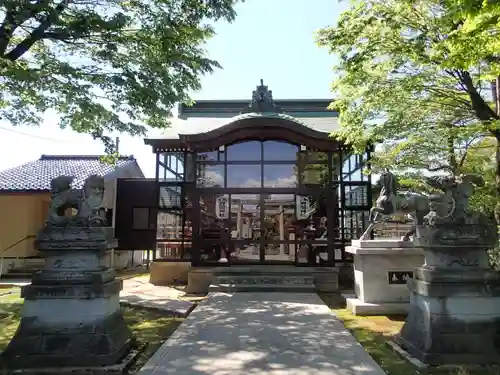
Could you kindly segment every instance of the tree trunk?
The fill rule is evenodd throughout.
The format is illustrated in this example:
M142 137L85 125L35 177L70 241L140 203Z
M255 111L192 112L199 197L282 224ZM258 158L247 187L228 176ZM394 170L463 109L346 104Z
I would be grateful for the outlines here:
M451 173L455 176L457 175L459 171L458 172L459 167L456 156L454 144L454 137L452 136L448 136L447 143L448 163L449 164Z
M495 157L496 168L495 169L496 199L496 203L494 211L496 222L498 227L500 228L500 134L497 132L495 136L496 140ZM500 115L500 77L497 77L492 84L492 95L495 105L495 111L497 115Z

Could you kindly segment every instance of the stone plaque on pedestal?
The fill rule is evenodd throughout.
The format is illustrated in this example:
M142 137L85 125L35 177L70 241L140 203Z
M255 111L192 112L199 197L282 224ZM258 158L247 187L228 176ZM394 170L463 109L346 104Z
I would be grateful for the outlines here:
M93 176L86 180L83 190L70 188L71 178L62 176L52 181L52 201L45 227L37 234L36 246L45 256L44 269L34 275L31 284L23 287L21 295L24 299L21 322L12 340L0 357L0 363L3 370L11 370L55 367L59 368L92 367L118 364L128 353L132 344L132 334L124 322L119 303L119 293L122 288L122 280L116 280L114 271L102 266L100 260L107 250L115 246L100 209L105 182L101 177ZM75 208L79 211L75 217L63 217L66 208Z
M478 184L482 181L466 175L459 178L442 178L434 180L436 187L443 189L443 194L431 198L431 211L427 217L425 224L417 228L417 241L424 250L425 264L415 270L414 277L408 283L411 305L409 314L398 338L397 342L414 357L429 365L459 365L500 363L500 273L491 269L488 264L487 250L495 245L497 234L495 222L491 219L480 214L472 213L468 208L467 202L473 191L472 183Z

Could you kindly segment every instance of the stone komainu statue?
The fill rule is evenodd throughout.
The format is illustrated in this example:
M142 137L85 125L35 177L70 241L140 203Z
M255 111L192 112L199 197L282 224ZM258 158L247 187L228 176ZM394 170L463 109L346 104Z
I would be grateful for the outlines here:
M71 187L74 177L68 176L60 176L51 180L51 196L52 200L48 212L46 222L47 226L106 226L105 210L102 206L104 195L104 180L102 176L92 175L85 180L82 189L74 189ZM77 213L73 216L65 216L66 209L76 209Z
M442 192L429 196L430 206L430 213L424 218L427 225L435 225L441 223L474 224L484 219L491 220L485 216L471 210L469 206L469 199L473 196L476 186L480 187L484 185L484 180L482 176L475 174L464 174L455 177L443 176L434 176L427 178L426 183Z

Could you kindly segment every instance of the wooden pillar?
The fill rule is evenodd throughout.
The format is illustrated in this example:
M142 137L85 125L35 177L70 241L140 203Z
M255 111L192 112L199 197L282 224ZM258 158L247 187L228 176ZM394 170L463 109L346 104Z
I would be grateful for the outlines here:
M283 241L285 238L284 216L284 212L283 205L280 205L279 208L279 237L280 241ZM280 256L285 254L285 245L282 243L280 245Z

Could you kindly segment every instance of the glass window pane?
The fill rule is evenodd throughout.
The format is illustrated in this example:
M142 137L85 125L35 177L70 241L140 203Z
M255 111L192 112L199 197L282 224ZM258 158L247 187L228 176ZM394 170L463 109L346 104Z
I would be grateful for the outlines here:
M367 181L368 179L366 175L365 176L363 172L362 155L352 154L349 156L344 158L343 167L342 165L343 179L346 181Z
M226 155L227 161L261 161L261 141L251 141L249 142L243 142L230 145L226 149Z
M345 207L354 206L369 206L368 197L368 185L360 185L358 186L344 186L345 196Z
M369 223L368 224L369 211L359 211L345 210L343 222L344 238L346 240L358 239L363 233L367 227Z
M295 164L286 164L282 165L264 165L264 187L296 187L298 184L297 172L297 168Z
M315 185L324 187L328 186L328 164L304 164L302 172L302 184L307 185Z
M250 187L261 188L261 167L260 163L255 165L227 165L227 188L236 187Z
M181 186L161 186L160 189L159 205L159 209L181 209Z
M198 152L197 155L197 160L202 161L218 161L218 151L208 151L206 152Z
M182 238L182 216L180 211L164 211L158 212L157 223L157 238L160 240L164 240L168 239L170 240L174 239L178 240Z
M339 181L340 177L341 165L340 158L340 154L338 153L332 153L332 181Z
M169 152L167 153L160 154L159 177L159 181L182 181L184 178L184 164L185 162L184 157L184 153L174 152Z
M263 144L264 156L264 160L269 161L296 161L299 150L299 146L290 143L278 141L265 141Z
M262 233L265 243L264 245L265 259L273 261L294 261L296 253L294 244L289 244L296 239L294 228L296 224L295 207L295 199L293 194L272 194L264 198L263 207L264 215L264 220L262 224ZM278 240L282 243L277 243Z
M364 176L363 172L361 169L357 169L349 174L347 179L345 180L352 181L362 181L366 179L366 176Z
M157 218L157 250L159 253L159 257L163 259L182 260L187 260L191 259L191 248L192 228L190 222L186 221L183 226L181 211L174 211L163 212L159 212Z
M259 261L260 257L260 248L259 241L261 233L260 229L261 225L260 220L260 196L257 194L231 194L230 200L231 212L228 227L230 230L230 236L233 241L233 245L231 257L233 264Z
M224 187L224 165L198 164L197 169L197 187Z
M305 154L305 158L308 163L327 163L328 161L328 155L326 152L312 151L308 150Z

